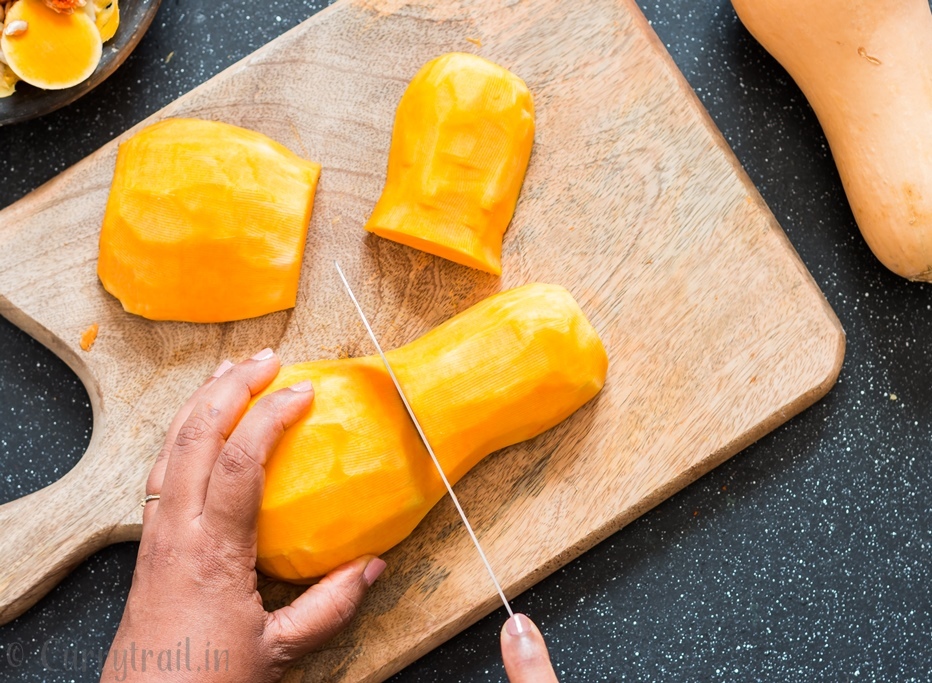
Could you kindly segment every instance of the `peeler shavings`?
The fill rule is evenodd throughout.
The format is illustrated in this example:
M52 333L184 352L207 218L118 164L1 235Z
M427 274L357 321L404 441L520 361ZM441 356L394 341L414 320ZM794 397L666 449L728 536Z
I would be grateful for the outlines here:
M99 323L92 323L82 334L80 340L80 346L83 351L88 352L90 351L97 338L99 330Z

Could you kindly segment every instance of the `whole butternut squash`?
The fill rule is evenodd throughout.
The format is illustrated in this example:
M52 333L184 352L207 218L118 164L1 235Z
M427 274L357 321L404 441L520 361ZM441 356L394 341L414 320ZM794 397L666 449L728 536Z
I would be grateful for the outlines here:
M101 230L98 275L105 289L119 299L126 311L155 320L222 322L254 317L294 306L313 201L321 165L302 159L265 135L225 123L194 119L168 119L147 127L120 145L113 180Z
M265 574L291 581L306 581L365 553L380 554L404 539L446 491L378 355L360 358L306 363L283 368L266 393L308 378L315 384L315 400L307 416L288 430L267 464L265 492L258 521L258 566ZM560 286L532 284L492 296L387 356L448 478L453 484L486 455L498 449L534 437L562 421L598 393L605 381L607 355L596 333L570 294Z
M494 274L501 274L502 237L512 218L529 161L534 133L534 108L529 89L519 77L492 62L467 53L449 53L429 62L413 77L398 106L392 136L385 187L365 228L370 232L441 257Z
M760 43L784 66L808 98L826 134L857 223L869 246L884 265L899 275L913 280L932 281L932 47L932 14L927 0L731 0L741 20Z

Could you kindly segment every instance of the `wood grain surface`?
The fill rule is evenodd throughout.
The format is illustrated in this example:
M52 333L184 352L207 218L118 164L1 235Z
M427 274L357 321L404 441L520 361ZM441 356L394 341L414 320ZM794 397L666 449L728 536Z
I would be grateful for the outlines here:
M111 542L138 538L144 481L172 415L198 384L225 358L241 359L268 344L276 348L285 363L373 352L331 265L339 257L386 349L406 343L491 293L532 281L559 283L570 289L602 337L611 360L606 387L597 398L551 432L488 457L456 487L508 594L519 593L821 397L837 379L845 345L841 326L756 192L632 0L512 0L422 2L342 0L159 112L148 121L181 115L221 120L261 131L322 166L296 309L223 326L151 322L129 315L102 289L95 275L98 236L116 153L115 141L0 213L0 312L66 360L87 385L94 411L94 431L87 454L62 481L0 508L0 622L21 614L87 555ZM526 182L504 245L504 276L499 279L366 234L362 227L382 188L395 107L407 83L424 62L450 50L476 52L523 76L536 99L537 134ZM433 510L410 538L384 556L389 566L351 629L290 672L288 681L380 681L497 607L497 598L449 499ZM261 588L271 607L289 599L301 589L268 581ZM90 352L79 350L80 335L91 323L100 323L100 336Z

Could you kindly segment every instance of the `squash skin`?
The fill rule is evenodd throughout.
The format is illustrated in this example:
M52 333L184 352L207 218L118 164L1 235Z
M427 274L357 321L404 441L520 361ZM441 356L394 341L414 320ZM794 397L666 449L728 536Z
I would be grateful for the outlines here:
M932 16L927 0L731 0L742 22L760 43L785 67L804 93L818 117L827 138L853 212L865 240L879 260L892 271L911 280L932 281L932 86Z
M430 61L413 77L398 106L392 136L385 187L365 228L369 232L479 270L501 275L502 238L512 218L529 161L534 133L534 105L525 82L500 66L472 54L450 53Z
M315 400L307 416L288 430L266 465L266 486L258 523L258 566L266 575L303 583L363 554L381 554L404 539L446 492L378 355L346 360L312 362L285 367L264 394L308 378L315 384ZM455 483L488 453L540 434L565 419L599 392L605 381L608 359L599 337L567 290L555 285L531 284L490 297L407 345L386 353L450 482Z
M264 135L224 123L194 119L168 119L148 127L121 144L100 237L98 275L105 289L119 299L126 311L151 319L209 323L246 319L289 308L295 304L306 235L321 165L302 159Z

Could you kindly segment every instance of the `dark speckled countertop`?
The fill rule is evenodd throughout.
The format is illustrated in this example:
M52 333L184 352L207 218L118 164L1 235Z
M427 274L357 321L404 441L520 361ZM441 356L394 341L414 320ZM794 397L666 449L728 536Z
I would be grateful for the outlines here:
M848 336L847 355L839 383L825 399L513 601L542 626L563 681L932 681L932 380L932 285L912 285L883 270L859 236L817 121L794 83L740 26L728 0L641 2L643 10L767 201L842 322ZM141 119L320 9L324 2L288 0L247 1L164 0L158 17L136 52L113 77L78 103L37 121L0 129L0 206L6 206ZM91 415L84 388L62 362L10 324L0 321L0 503L53 482L77 462L90 437ZM0 629L0 681L97 681L97 670L61 671L64 652L106 650L116 629L130 584L136 546L127 542L94 555L27 614ZM399 674L393 681L503 681L497 647L501 609Z

